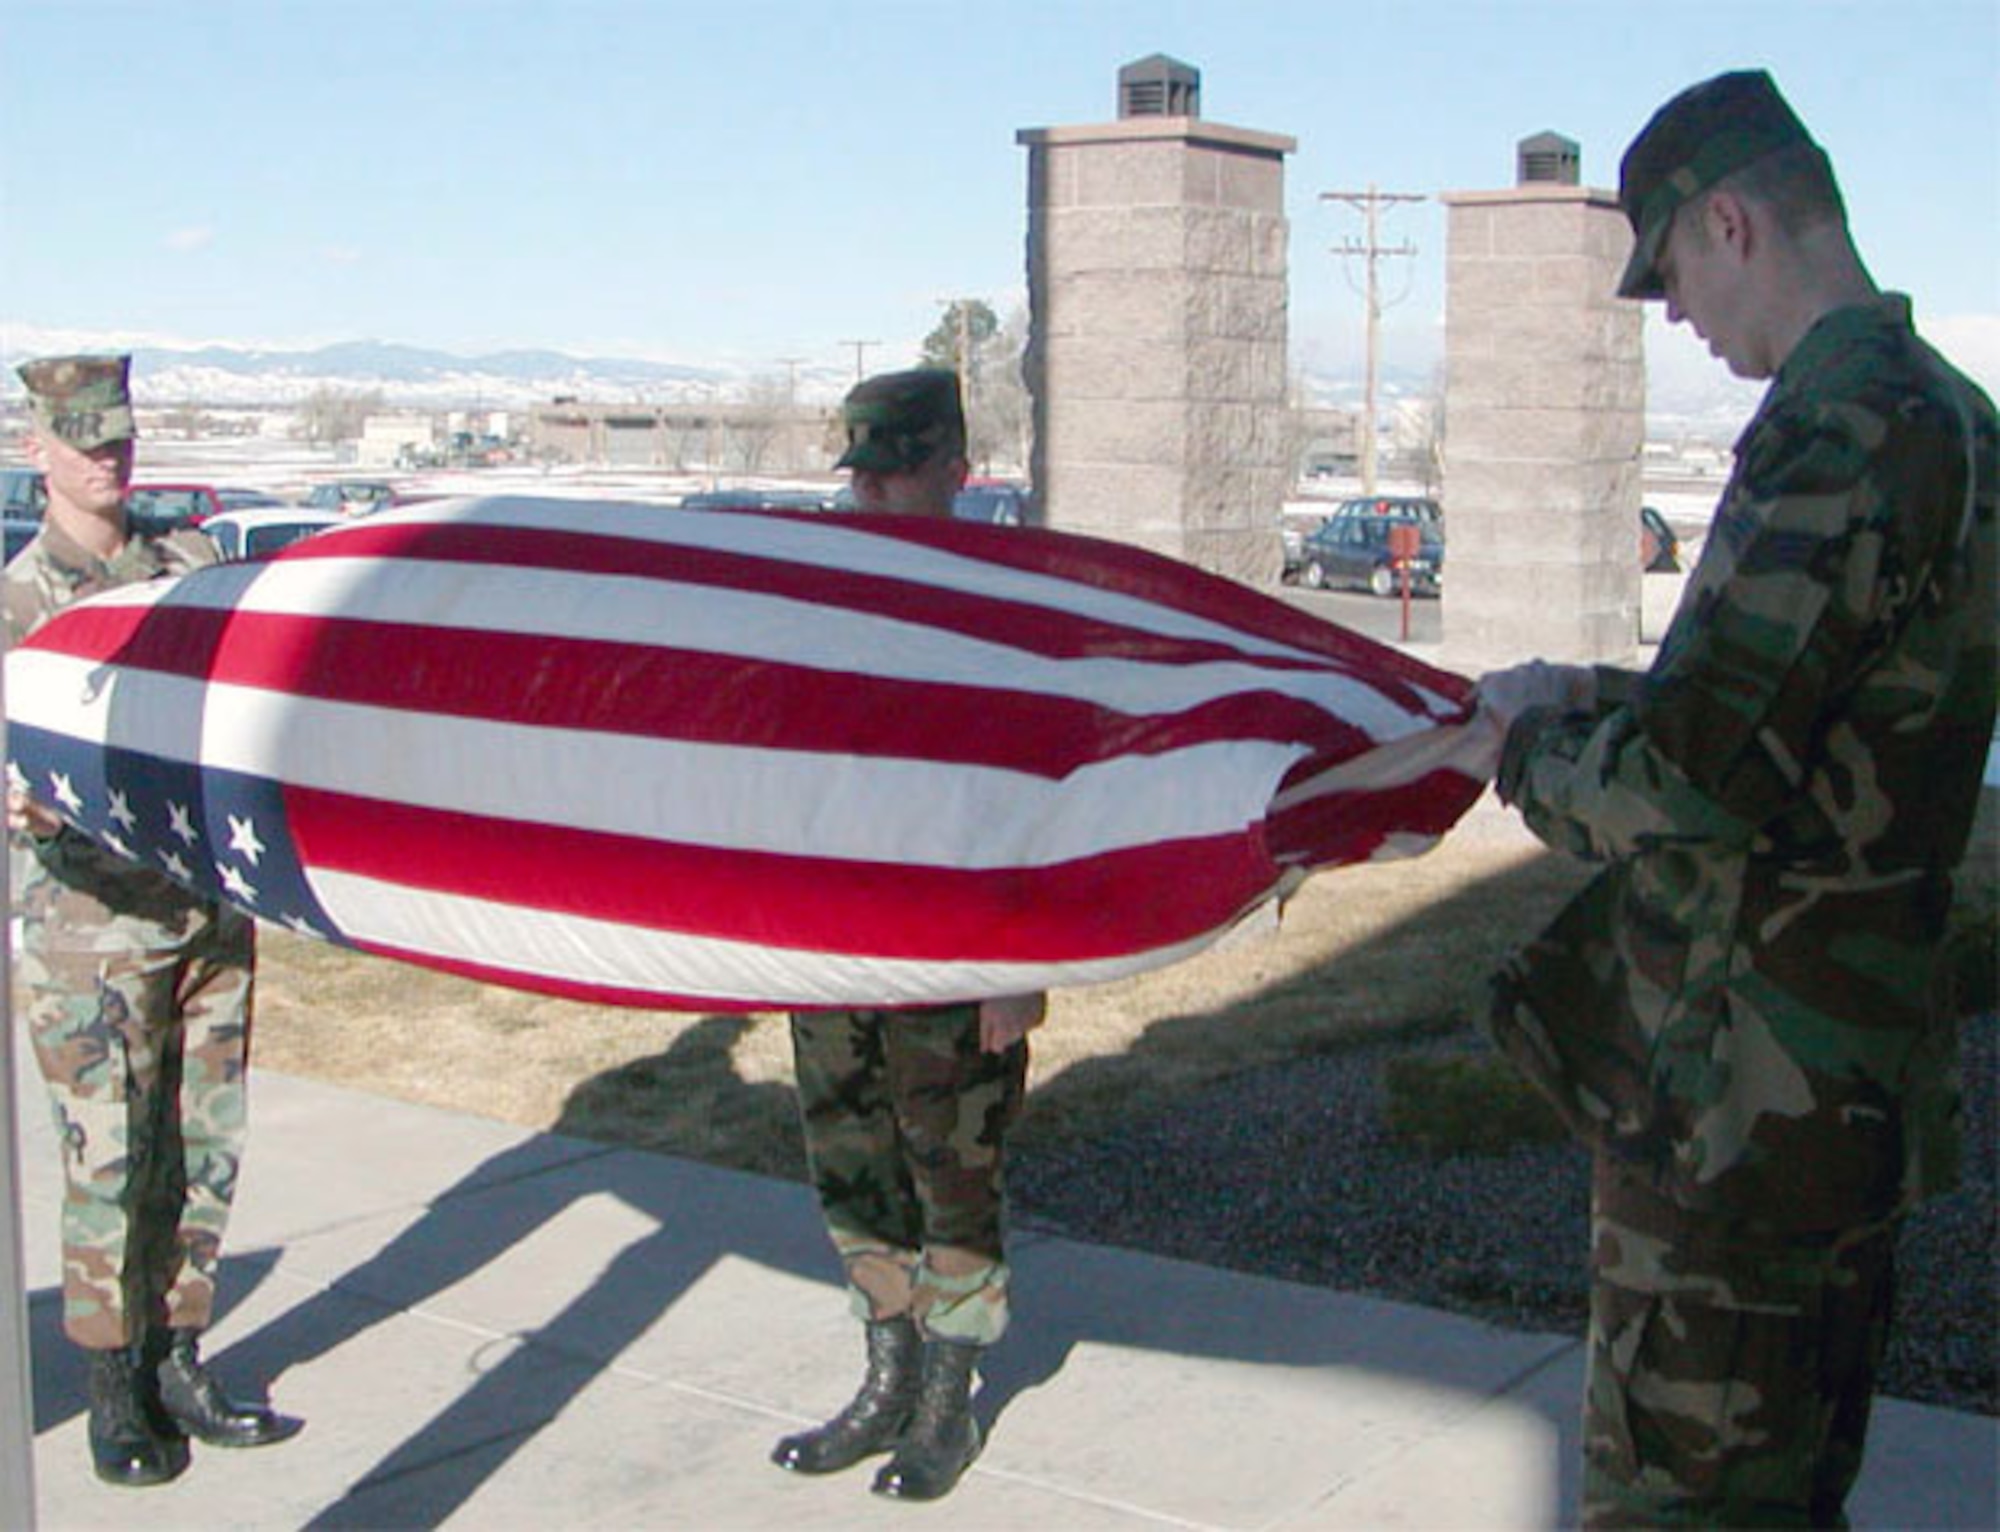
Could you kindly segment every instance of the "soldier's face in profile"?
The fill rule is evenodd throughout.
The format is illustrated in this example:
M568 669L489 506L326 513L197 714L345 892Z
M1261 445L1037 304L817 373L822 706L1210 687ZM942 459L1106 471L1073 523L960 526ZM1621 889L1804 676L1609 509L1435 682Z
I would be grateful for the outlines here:
M952 451L939 451L914 468L889 471L855 468L852 472L852 486L858 508L864 512L949 518L953 498L964 483L967 466L963 457Z
M1686 322L1733 374L1748 379L1768 378L1775 370L1775 362L1763 355L1756 318L1756 292L1746 255L1749 224L1741 202L1717 196L1686 205L1677 212L1657 265L1670 323Z
M134 457L134 443L130 438L85 449L77 447L50 432L36 430L30 438L30 454L46 474L49 495L93 514L111 514L122 502L131 479Z

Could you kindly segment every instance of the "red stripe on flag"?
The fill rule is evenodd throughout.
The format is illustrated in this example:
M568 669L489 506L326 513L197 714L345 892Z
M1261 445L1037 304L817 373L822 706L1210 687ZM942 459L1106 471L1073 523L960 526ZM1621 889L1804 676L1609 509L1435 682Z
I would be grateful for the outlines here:
M1245 656L1245 647L1215 639L1176 638L1044 605L789 559L778 553L740 552L600 532L454 522L373 524L364 522L294 544L276 556L283 561L368 556L487 564L639 578L778 596L833 608L880 613L1048 656L1100 654L1160 663L1193 663ZM1127 545L1037 529L989 527L917 518L742 511L699 513L703 525L737 518L802 523L843 536L878 539L940 549L999 568L1052 577L1085 590L1104 590L1337 662L1410 706L1420 705L1411 688L1423 687L1457 703L1466 700L1470 684L1349 630L1333 627L1261 592ZM1310 664L1306 660L1259 654L1255 662L1277 669Z
M552 728L742 746L985 764L1055 779L1094 761L1232 739L1294 741L1329 759L1340 759L1374 744L1366 733L1309 701L1252 688L1199 702L1180 711L1126 714L1094 703L1002 688L859 675L750 657L534 635L282 616L175 606L132 623L130 608L77 609L78 622L52 624L44 647L82 654L115 652L121 665L329 701Z
M1484 790L1485 782L1452 770L1436 770L1401 784L1327 794L1270 815L1266 822L1269 847L1277 862L1315 868L1368 860L1375 855L1389 835L1441 837L1464 813Z
M430 810L292 787L286 792L288 822L298 855L311 869L377 878L397 885L639 927L783 948L916 960L1076 962L1188 941L1232 919L1269 889L1277 874L1254 827L1241 834L1166 841L1035 868L953 869L839 860L638 840L612 834Z

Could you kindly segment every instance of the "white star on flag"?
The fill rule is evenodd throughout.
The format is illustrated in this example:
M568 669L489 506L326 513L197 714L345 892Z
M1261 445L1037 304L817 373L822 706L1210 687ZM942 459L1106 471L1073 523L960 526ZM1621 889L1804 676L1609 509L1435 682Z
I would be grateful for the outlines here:
M255 888L239 870L230 865L220 865L217 870L221 881L228 890L232 898L244 904L254 904L257 892Z
M253 820L247 817L228 815L230 833L229 850L240 853L252 867L256 867L265 848L257 836Z
M122 790L114 788L109 790L110 807L108 811L108 817L128 833L137 829L137 818L130 806L128 795Z
M200 837L192 824L191 810L188 805L170 801L168 805L171 832L191 847Z
M54 772L51 776L52 790L55 798L59 804L73 815L81 815L83 808L83 803L73 786L70 778L66 773Z

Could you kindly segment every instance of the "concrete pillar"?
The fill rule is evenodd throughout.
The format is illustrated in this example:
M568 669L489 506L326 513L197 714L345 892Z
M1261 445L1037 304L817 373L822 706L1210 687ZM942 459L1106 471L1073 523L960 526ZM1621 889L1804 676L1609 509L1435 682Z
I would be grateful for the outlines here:
M1630 663L1636 658L1640 619L1639 510L1645 398L1640 305L1614 295L1632 240L1613 194L1574 185L1531 183L1504 190L1447 193L1448 224L1445 439L1442 499L1449 529L1443 616L1447 652L1483 664L1538 657L1574 662Z
M1049 525L1136 544L1239 579L1262 581L1275 576L1279 544L1273 532L1292 473L1286 428L1288 227L1283 208L1284 156L1295 148L1294 139L1182 117L1153 116L1106 124L1021 130L1016 139L1029 150L1027 243L1031 329L1026 366L1035 422L1030 471Z

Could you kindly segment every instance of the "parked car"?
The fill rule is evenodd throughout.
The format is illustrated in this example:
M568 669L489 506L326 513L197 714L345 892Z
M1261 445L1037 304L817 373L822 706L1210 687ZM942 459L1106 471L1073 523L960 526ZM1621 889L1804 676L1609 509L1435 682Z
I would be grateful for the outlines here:
M224 508L215 490L207 484L165 483L133 483L126 492L126 508L129 525L137 532L156 534L199 524Z
M1293 514L1281 514L1279 525L1282 561L1280 575L1281 581L1290 583L1296 580L1302 566L1304 540L1326 522L1329 516L1322 514L1309 525Z
M246 488L205 484L144 482L130 485L126 498L128 520L137 531L153 534L205 523L212 516L227 510L284 506L288 503L273 494Z
M1030 495L1025 487L1013 481L989 478L973 478L954 497L952 513L954 519L1006 526L1026 525L1032 520Z
M1310 588L1361 587L1380 597L1395 596L1402 588L1402 575L1391 549L1390 529L1401 526L1417 528L1420 550L1409 566L1411 591L1421 595L1439 594L1445 546L1440 523L1414 516L1371 515L1333 515L1305 538L1301 550L1300 580Z
M285 507L291 503L282 497L266 491L239 487L225 486L216 488L215 494L220 503L221 510L228 511L247 509Z
M1337 517L1369 516L1414 518L1441 528L1443 513L1438 502L1428 497L1376 495L1350 498L1339 502L1314 525L1303 525L1295 518L1280 518L1281 562L1280 579L1286 582L1296 581L1303 570L1305 541L1328 522Z
M0 530L4 530L4 561L9 563L41 530L41 521L9 513L0 522Z
M1641 505L1640 551L1642 570L1647 573L1675 573L1681 569L1679 539L1661 512L1656 507Z
M24 467L8 467L0 470L0 513L7 518L39 521L46 504L46 483L44 474L40 470Z
M313 487L303 502L304 507L350 517L366 515L394 504L406 503L393 486L385 481L348 479L322 483Z
M208 518L199 529L214 541L224 561L235 561L266 556L323 529L349 520L338 512L282 505L223 511Z
M792 510L818 512L833 508L831 497L812 491L772 490L742 488L698 491L683 496L678 504L684 509L727 510Z
M1443 513L1439 502L1428 497L1375 495L1350 498L1337 504L1331 515L1336 516L1364 515L1413 518L1433 525L1442 524Z

